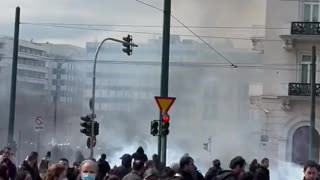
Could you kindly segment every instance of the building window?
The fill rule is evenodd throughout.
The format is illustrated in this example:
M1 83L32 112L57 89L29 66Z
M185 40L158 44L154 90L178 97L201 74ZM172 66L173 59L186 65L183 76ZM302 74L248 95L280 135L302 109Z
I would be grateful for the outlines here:
M307 22L319 22L319 2L305 2L304 5L304 21Z
M4 43L2 42L0 42L0 49L4 48Z
M310 76L311 70L312 56L310 55L302 55L301 58L301 77L300 75L301 79L300 78L301 82L302 83L310 83ZM318 60L318 58L316 61L316 65Z
M32 71L28 70L18 69L18 75L22 77L26 77L35 78L44 79L45 77L45 73Z

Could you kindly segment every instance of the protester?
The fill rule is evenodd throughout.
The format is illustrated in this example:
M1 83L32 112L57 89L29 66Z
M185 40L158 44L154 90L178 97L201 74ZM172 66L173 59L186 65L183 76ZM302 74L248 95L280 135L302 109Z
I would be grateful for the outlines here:
M318 168L318 164L314 161L307 161L304 166L303 170L304 174L304 176L303 180L318 180L319 171Z
M97 178L98 171L98 167L97 163L91 160L87 160L83 161L80 165L80 176L81 180L95 180L96 176Z
M188 156L183 156L180 160L180 167L179 172L174 175L173 179L178 180L196 180L196 176L192 176L195 174L196 168L194 164L194 159Z
M261 162L261 164L256 171L255 174L254 180L270 180L270 174L268 169L269 165L269 159L265 158L263 158Z
M123 180L142 180L143 178L143 176L145 169L144 165L144 161L140 160L135 160L133 163L132 167L133 167L131 172L124 177Z
M211 180L218 175L219 175L222 170L221 165L221 163L219 159L214 159L212 163L213 165L208 171L205 175L204 179L207 180Z
M129 154L124 154L120 159L122 160L121 164L122 165L118 167L114 167L110 173L110 174L118 176L121 179L123 179L123 177L130 173L132 169L131 168L132 156Z
M240 156L234 157L231 161L229 166L230 170L225 170L221 172L218 176L213 179L214 180L237 180L242 172L243 172L246 165L246 163L245 159Z
M67 170L64 165L57 163L59 164L55 164L50 167L47 172L45 176L44 175L44 180L62 180L66 178Z
M139 160L144 162L142 163L144 163L149 160L148 159L148 158L144 152L144 149L140 146L137 150L132 156L132 158L135 160Z
M12 156L13 152L12 154L11 148L7 147L6 146L3 150L2 158L1 163L1 164L5 164L8 170L8 175L11 180L15 179L17 172L17 168L15 164L14 163Z
M39 167L39 172L41 177L45 177L44 176L46 173L49 167L51 159L51 152L49 152L51 151L47 152L45 156L41 161Z
M36 152L31 152L29 156L28 155L27 160L23 161L23 162L21 166L20 170L26 171L31 175L32 179L33 180L41 180L41 179L38 168L37 164L38 158L38 153Z
M106 160L106 154L102 154L100 159L99 159L97 163L99 168L98 175L97 179L99 180L103 180L103 178L107 175L105 174L109 174L110 170L110 166L108 162Z
M7 166L3 164L0 164L0 180L9 180L9 175Z

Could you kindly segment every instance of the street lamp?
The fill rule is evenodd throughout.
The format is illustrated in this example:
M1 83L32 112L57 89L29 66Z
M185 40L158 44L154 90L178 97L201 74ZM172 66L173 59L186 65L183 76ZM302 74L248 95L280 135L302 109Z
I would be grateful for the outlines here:
M124 40L120 40L113 38L105 38L99 45L96 51L95 56L93 68L93 72L92 83L93 87L92 88L92 97L90 105L91 107L90 106L92 113L92 124L91 129L92 127L91 134L92 132L90 140L91 141L90 154L90 158L93 158L93 148L92 143L93 145L94 130L94 126L95 108L95 95L96 77L96 66L98 54L101 48L104 43L104 42L108 41L112 41L116 42L121 43L124 45L129 45L133 47L137 47L139 46L133 43L129 42L128 42Z

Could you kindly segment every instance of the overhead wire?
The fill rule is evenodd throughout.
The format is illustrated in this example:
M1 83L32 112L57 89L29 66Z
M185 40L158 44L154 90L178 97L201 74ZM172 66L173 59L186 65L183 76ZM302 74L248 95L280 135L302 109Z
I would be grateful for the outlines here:
M126 24L93 24L87 23L89 24L81 23L53 23L35 22L22 22L19 24L23 24L30 25L28 24L35 25L54 25L73 26L77 26L96 27L119 27L138 28L161 28L164 26L158 25L146 25ZM187 25L189 28L194 29L231 29L240 30L238 29L247 30L258 30L256 29L264 30L268 29L281 30L288 30L292 28L288 27L263 27L255 26L251 27L239 26L203 26L191 25ZM185 28L184 26L172 25L171 28Z
M265 64L243 63L237 63L238 67L239 68L243 69L262 70L268 70L289 71L297 71L301 69L297 64ZM201 62L170 62L170 66L183 67L193 67L214 68L230 68L234 69L227 63L223 63ZM115 60L99 59L98 63L105 64L122 65L155 66L160 66L162 62L152 61L141 61L129 60L131 61L115 59L117 60ZM61 58L63 59L55 58L51 58L47 57L49 58L38 58L36 59L51 60L54 62L74 63L90 63L94 60L90 59L75 59ZM5 57L5 56L1 58L5 58L10 59L13 57Z
M177 18L171 13L171 17L173 18L179 23L183 26L196 37L202 42L206 45L217 54L222 57L225 61L229 63L232 67L237 68L237 66L233 63L225 56L221 53L215 48L207 42L204 40L193 31L185 25L182 21ZM139 0L136 0L136 1L145 5L161 11L163 12L163 10L157 7L152 5Z
M29 23L25 25L30 25L48 27L66 28L69 29L86 30L101 31L112 32L129 33L136 34L155 35L162 35L162 33L158 32L137 31L123 30L104 29L98 28L93 28L79 27L60 25L41 24L37 24ZM249 38L235 37L216 36L200 35L197 35L202 38L215 39L222 39L239 40L243 40L250 41L256 38ZM260 38L262 39L257 38L258 39L262 41L275 41L279 42L282 40L278 39L268 39ZM194 37L194 35L180 34L174 34L184 37Z
M185 35L181 34L180 36L190 36L198 38L198 39L206 45L212 50L220 56L233 67L237 67L236 65L231 62L228 58L214 48L214 47L204 40L201 38L214 38L231 39L248 40L252 40L252 38L243 38L223 37L207 36L203 36L197 35L193 30L192 32L191 28L228 28L259 29L290 29L288 28L259 27L216 27L194 26L190 26L190 27L186 25L176 17L172 15L170 16L178 22L178 23L182 25L183 26L172 26L178 28L182 27L187 29L187 30L193 34L194 35ZM150 26L128 25L114 25L92 24L79 24L57 23L38 23L22 22L21 24L31 25L46 26L51 27L70 28L74 29L91 30L106 31L115 32L119 32L134 33L141 34L158 35L162 35L162 33L151 32L139 31L132 31L116 30L102 29L94 28L74 27L71 26L113 26L134 27L163 27L161 26ZM163 10L162 9L152 5L144 2L140 0L135 0L138 2L163 12ZM280 40L271 40L261 39L259 40L266 41L282 41Z

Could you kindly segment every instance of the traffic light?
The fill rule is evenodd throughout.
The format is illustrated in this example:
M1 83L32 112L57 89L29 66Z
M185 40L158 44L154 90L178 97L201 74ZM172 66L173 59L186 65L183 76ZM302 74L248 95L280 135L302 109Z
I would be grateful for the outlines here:
M126 48L123 48L123 52L125 52L128 56L132 55L132 46L130 44L126 44L129 43L132 43L132 36L128 34L128 36L127 37L123 37L123 40L126 42L128 42L126 43L123 43L123 46Z
M157 136L159 132L159 128L158 130L159 126L159 122L156 120L155 120L151 122L151 133L153 136Z
M82 129L79 131L87 136L91 136L92 123L91 119L89 115L86 116L82 117L81 116L81 120L85 122L80 123L81 127L85 128L83 129Z
M100 135L99 134L99 123L95 121L94 124L94 136Z
M169 124L170 118L171 117L167 114L163 114L165 115L162 115L162 135L166 136L169 134L169 130L170 122Z

